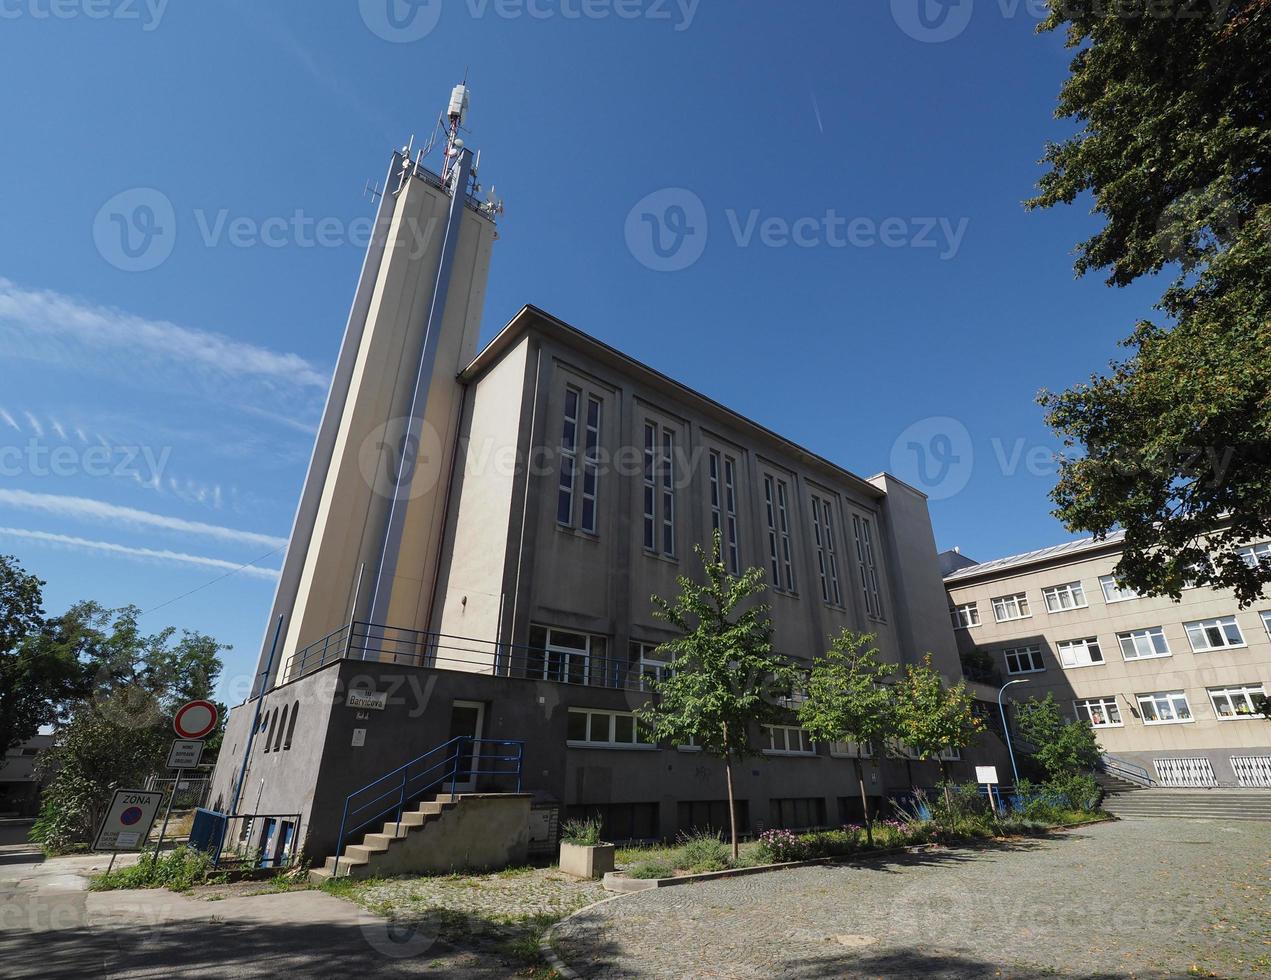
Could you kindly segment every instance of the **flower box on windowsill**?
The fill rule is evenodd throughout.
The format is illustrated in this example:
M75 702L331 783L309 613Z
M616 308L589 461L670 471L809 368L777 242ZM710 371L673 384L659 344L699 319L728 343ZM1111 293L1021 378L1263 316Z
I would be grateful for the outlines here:
M581 845L562 842L560 846L560 870L564 873L582 879L599 879L615 869L615 845L607 843L596 845Z

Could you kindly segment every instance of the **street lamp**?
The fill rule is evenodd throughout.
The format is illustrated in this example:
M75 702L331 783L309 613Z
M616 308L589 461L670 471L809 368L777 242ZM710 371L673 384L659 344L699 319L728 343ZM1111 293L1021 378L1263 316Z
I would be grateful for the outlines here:
M1027 683L1027 679L1016 679L1007 682L999 691L997 700L1003 724L1004 738L1011 762L1015 787L1017 792L1019 779L1018 771L1012 745L1009 724L1002 699L1005 691L1010 685Z

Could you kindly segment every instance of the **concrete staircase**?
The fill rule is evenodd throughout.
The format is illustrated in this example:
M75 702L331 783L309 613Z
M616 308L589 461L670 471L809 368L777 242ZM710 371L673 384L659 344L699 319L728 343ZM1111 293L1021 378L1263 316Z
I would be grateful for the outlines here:
M1134 792L1146 788L1140 785L1107 772L1097 771L1094 776L1096 782L1102 789L1106 795Z
M1271 791L1263 790L1186 789L1144 788L1135 786L1131 789L1116 789L1108 791L1103 802L1103 808L1119 818L1200 818L1234 820L1271 820Z
M524 863L528 849L528 824L531 796L527 794L438 794L434 800L421 802L403 812L400 821L386 821L380 831L365 834L360 844L347 845L337 861L329 856L323 866L310 870L309 880L317 885L337 876L357 879L410 873L431 874L470 869L490 869Z

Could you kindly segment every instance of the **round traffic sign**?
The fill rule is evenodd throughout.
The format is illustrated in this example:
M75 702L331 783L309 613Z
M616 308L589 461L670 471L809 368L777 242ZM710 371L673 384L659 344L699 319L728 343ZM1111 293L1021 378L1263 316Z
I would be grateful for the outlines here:
M124 810L120 817L120 822L126 826L131 826L139 821L143 815L143 810L139 807L134 806Z
M184 705L176 713L173 724L174 730L179 738L193 740L202 739L215 729L218 718L217 708L212 702L205 700L195 700Z

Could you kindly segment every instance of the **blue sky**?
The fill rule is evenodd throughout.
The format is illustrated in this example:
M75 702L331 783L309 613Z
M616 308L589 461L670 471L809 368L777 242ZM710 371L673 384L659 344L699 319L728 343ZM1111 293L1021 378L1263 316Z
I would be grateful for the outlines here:
M967 0L918 15L917 0L805 0L792 4L675 0L374 0L321 4L301 1L7 0L0 12L0 80L8 94L0 172L0 547L46 579L50 612L81 598L146 609L145 626L202 629L235 646L226 663L234 699L254 664L278 566L360 263L368 180L383 179L391 148L428 132L465 69L473 92L469 144L483 151L482 177L507 203L490 277L483 339L532 302L855 471L927 479L938 543L986 559L1067 539L1049 512L1053 441L1033 400L1039 387L1063 388L1103 367L1137 319L1150 313L1154 284L1112 291L1097 277L1074 280L1071 249L1098 226L1086 203L1056 212L1025 213L1045 142L1069 131L1051 115L1070 55L1020 0ZM117 220L132 220L128 252Z

